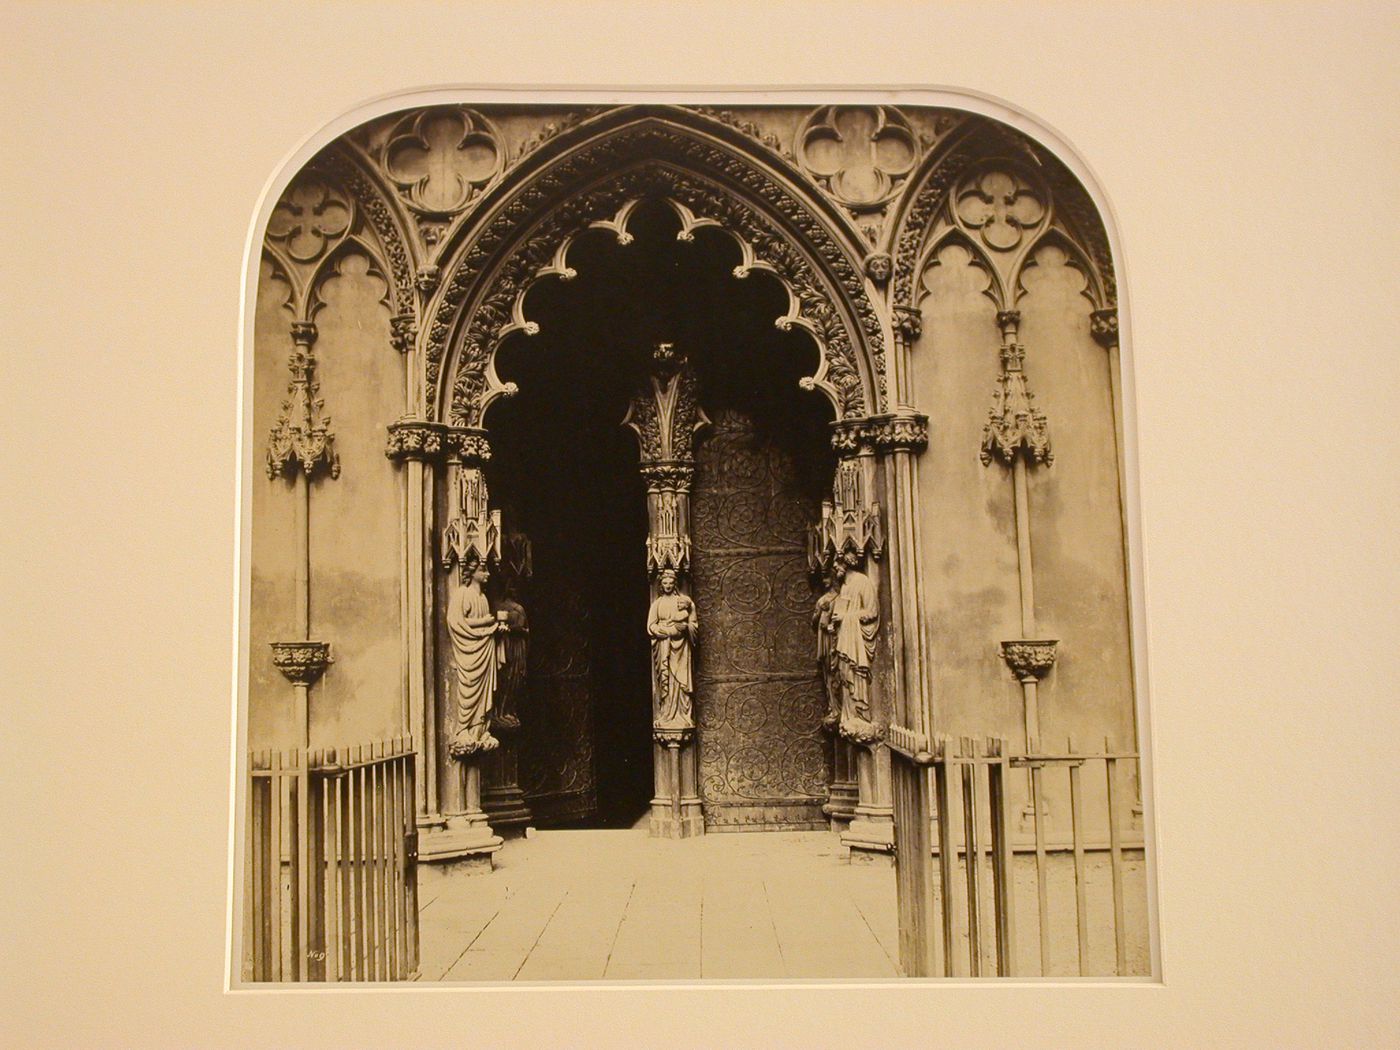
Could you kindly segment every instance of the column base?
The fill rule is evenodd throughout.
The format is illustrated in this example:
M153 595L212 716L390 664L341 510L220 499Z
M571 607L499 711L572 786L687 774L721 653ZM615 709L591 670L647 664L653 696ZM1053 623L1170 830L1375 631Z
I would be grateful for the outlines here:
M849 851L848 860L852 863L888 866L893 864L895 845L893 820L857 815L841 835L841 842Z
M654 838L682 839L698 837L704 834L704 821L699 799L683 799L679 822L676 818L670 799L652 799L649 823L649 835Z
M452 817L445 822L420 826L418 860L424 863L449 866L451 870L490 872L494 866L493 855L501 848L503 841L483 820L472 822L463 817Z
M517 786L484 789L481 805L491 828L502 837L518 837L533 820L533 814L526 802L522 790Z
M854 818L859 799L857 783L853 781L837 781L829 787L828 800L822 807L822 813L829 818L831 830L838 833L844 832Z

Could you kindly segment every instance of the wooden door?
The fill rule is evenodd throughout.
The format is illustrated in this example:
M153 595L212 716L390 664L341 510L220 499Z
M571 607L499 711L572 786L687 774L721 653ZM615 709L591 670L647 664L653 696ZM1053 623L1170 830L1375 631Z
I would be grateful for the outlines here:
M805 492L794 455L740 410L715 412L713 426L699 444L692 498L692 580L701 629L696 661L696 712L701 790L707 831L826 828L821 809L826 793L827 741L820 724L826 705L816 671L811 613L815 597L806 561L806 534L819 512L814 498Z

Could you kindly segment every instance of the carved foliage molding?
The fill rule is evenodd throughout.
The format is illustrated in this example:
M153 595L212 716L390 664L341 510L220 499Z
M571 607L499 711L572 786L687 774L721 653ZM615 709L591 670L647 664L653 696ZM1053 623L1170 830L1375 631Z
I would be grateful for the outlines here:
M1008 640L1001 643L1002 657L1012 672L1021 682L1032 682L1044 677L1053 666L1056 658L1057 640L1048 639L1038 640Z
M309 640L270 642L273 653L273 663L292 684L308 686L314 684L321 676L331 662L329 643Z
M501 329L511 322L518 298L538 274L548 269L566 238L593 223L612 219L628 201L648 196L665 196L744 239L759 260L784 278L824 351L828 382L834 387L843 416L868 412L855 341L863 343L872 364L877 402L883 403L885 362L881 323L865 293L862 275L823 224L804 204L747 161L719 147L672 128L646 125L614 135L561 160L525 187L491 219L462 257L442 291L425 346L426 389L437 390L448 339L458 330L460 349L447 410L453 422L479 426L486 386L486 371ZM513 246L461 326L456 323L465 300L478 287L489 265L519 231L542 213L547 216L526 241ZM794 239L823 264L856 315L860 335L850 332L831 292ZM638 156L650 159L601 186L571 195L566 191L592 175L634 165ZM794 237L746 202L745 195L763 200L796 233ZM725 181L718 183L669 166L675 164ZM428 411L435 416L437 403L429 402Z

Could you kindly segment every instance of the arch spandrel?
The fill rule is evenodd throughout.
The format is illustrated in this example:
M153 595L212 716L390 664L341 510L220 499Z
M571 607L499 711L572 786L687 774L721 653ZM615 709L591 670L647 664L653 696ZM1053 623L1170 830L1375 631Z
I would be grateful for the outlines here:
M885 363L886 325L871 303L860 264L862 254L845 232L827 219L813 197L763 159L678 123L643 114L637 121L591 136L577 128L583 140L501 188L494 207L483 207L472 232L458 246L430 308L422 344L427 418L456 425L479 426L486 403L507 389L496 381L490 364L502 334L525 323L520 307L524 291L543 275L566 276L567 241L596 223L624 227L629 207L644 198L661 198L684 211L682 235L702 226L719 225L739 242L748 269L769 271L782 280L797 307L777 323L807 328L819 346L822 364L806 384L830 396L839 417L865 416L881 411L886 402Z

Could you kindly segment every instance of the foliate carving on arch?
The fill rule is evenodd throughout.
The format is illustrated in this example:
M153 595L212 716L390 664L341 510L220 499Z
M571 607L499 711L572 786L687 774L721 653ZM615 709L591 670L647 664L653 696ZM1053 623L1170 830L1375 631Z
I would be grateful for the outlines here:
M665 166L667 161L712 174L766 202L825 264L856 314L873 367L877 403L883 404L885 393L884 343L880 320L866 294L862 275L822 222L786 190L744 159L705 141L659 127L648 127L609 138L566 158L529 184L496 214L464 254L444 288L426 337L424 369L427 390L437 390L449 338L462 306L492 260L516 232L541 213L549 213L527 241L513 248L464 326L449 405L445 409L455 424L479 425L485 387L485 374L498 332L510 322L517 298L539 272L549 267L559 246L572 233L615 216L623 203L645 196L666 196L745 239L757 257L783 277L800 305L800 317L811 325L825 351L827 380L836 390L843 414L863 415L869 411L852 340L835 302L808 260L770 220L742 200L729 188ZM550 212L550 203L591 174L622 168L641 154L649 161L600 187L569 197ZM439 405L429 402L428 413L437 414Z
M905 116L892 106L824 106L809 115L798 130L794 150L801 169L842 205L856 212L879 210L891 200L920 161L921 141Z
M743 134L790 161L795 159L791 150L783 148L781 140L775 133L765 130L755 122L745 119L735 111L706 106L689 107L695 112L738 130Z

